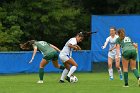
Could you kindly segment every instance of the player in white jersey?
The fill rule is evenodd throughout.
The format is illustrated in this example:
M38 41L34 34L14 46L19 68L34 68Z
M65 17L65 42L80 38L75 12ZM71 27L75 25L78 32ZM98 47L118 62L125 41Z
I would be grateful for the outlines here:
M102 46L102 49L106 48L106 47L109 42L109 46L108 59L108 68L110 80L111 80L115 79L113 77L113 72L112 65L114 59L116 62L116 67L118 71L120 78L121 81L123 79L122 74L121 68L120 65L120 61L121 53L119 57L117 57L116 52L116 40L118 37L118 35L116 35L116 28L115 27L111 27L110 30L110 36L107 38L105 44L104 42L104 46Z
M71 38L68 40L63 48L60 53L59 56L61 60L64 64L65 68L66 67L63 71L59 82L62 83L64 83L64 78L66 77L66 79L69 83L70 81L70 76L74 73L77 68L78 65L77 64L72 57L72 51L75 50L81 50L81 48L76 44L82 41L84 37L82 33L78 33L75 37ZM71 67L70 69L70 65L72 65ZM65 76L67 75L67 77Z

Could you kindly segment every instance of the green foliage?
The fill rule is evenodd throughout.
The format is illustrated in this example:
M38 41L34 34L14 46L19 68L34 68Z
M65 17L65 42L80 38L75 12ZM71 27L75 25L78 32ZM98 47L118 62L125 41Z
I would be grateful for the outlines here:
M92 14L139 14L140 12L140 2L137 0L127 0L129 1L121 0L103 0L105 1L99 0L1 0L0 5L0 39L1 37L0 44L2 45L0 49L1 51L5 51L20 50L19 47L17 47L19 43L24 42L31 39L42 40L44 40L53 44L57 46L61 49L69 38L75 36L78 32L83 31L90 31L90 18ZM80 45L84 49L90 49L90 38L86 38L82 44ZM16 46L11 46L13 44Z
M20 31L20 26L13 26L8 29L5 29L5 31L0 30L0 34L1 32L0 36L1 40L0 38L0 42L2 46L1 45L0 49L4 51L8 51L10 49L11 50L15 50L13 48L15 47L12 45L17 44L21 43L20 42L20 38L23 33L21 29ZM11 46L8 46L9 45Z

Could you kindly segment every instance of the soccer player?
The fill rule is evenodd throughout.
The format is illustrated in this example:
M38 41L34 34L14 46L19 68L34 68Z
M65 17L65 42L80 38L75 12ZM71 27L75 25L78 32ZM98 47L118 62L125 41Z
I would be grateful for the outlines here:
M66 78L66 79L69 83L70 81L70 76L74 73L77 68L78 65L77 64L72 57L72 52L73 48L75 50L81 50L81 48L76 44L82 41L84 37L82 33L78 33L75 37L69 39L66 43L59 55L59 56L61 60L64 64L65 68L63 71L59 82L62 83L64 83L65 76ZM71 67L70 69L70 65L72 65Z
M120 47L121 45L122 51L122 62L123 66L124 80L125 84L124 87L129 87L128 84L128 65L130 61L130 65L131 69L133 72L138 81L138 85L140 86L140 77L136 68L136 60L137 54L136 52L137 44L133 43L131 39L130 38L130 37L125 36L125 32L124 29L119 29L118 32L119 37L116 41L117 57L119 57Z
M104 50L109 42L109 48L110 46L108 54L108 65L109 79L111 80L115 79L113 77L113 73L112 64L114 59L115 61L116 64L115 64L119 74L120 78L121 81L123 79L122 75L122 71L120 65L120 59L121 55L119 54L118 58L116 55L116 43L115 45L116 40L118 37L118 35L116 35L116 28L114 27L110 27L110 36L107 38L105 44L104 42L104 46L102 46L102 50L103 48Z
M65 67L61 65L58 64L58 56L57 51L60 52L60 50L55 46L51 44L44 41L38 41L32 40L30 41L25 42L27 43L21 44L20 43L20 47L23 49L30 49L31 46L33 46L33 50L34 49L32 57L29 63L32 63L33 60L35 55L36 55L37 49L38 49L42 52L43 56L42 61L40 62L39 75L40 80L36 83L43 83L44 69L45 65L47 65L51 59L54 66L55 67L63 70Z

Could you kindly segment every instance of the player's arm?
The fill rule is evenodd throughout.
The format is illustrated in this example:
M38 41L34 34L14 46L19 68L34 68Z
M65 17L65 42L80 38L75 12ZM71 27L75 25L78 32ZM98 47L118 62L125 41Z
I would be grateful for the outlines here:
M116 51L117 59L119 57L120 51L120 44L116 44Z
M78 47L75 45L73 45L69 43L68 46L69 47L75 49L73 50L78 50Z
M33 46L33 50L34 49L32 57L29 63L33 63L32 62L36 54L37 50L37 46Z
M60 49L55 46L51 44L49 45L57 51L60 52Z
M133 45L137 50L138 46L137 43L133 43Z
M77 50L81 50L81 47L78 45L74 45L79 49Z
M102 49L105 49L109 41L109 37L108 37L105 42L103 46L102 45Z
M109 50L110 51L114 50L115 48L116 50L116 45L115 43L114 47Z
M115 44L116 42L116 53L117 59L119 57L120 53L120 42L119 38L117 38Z

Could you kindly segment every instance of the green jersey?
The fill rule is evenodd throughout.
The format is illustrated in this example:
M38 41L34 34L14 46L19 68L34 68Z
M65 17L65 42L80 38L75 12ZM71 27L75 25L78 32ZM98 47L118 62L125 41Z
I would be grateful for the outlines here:
M34 42L33 47L37 47L42 53L44 57L45 56L53 52L57 52L56 51L54 48L50 47L50 44L44 41L35 41L35 44Z
M117 38L116 43L116 44L120 44L122 49L122 53L128 50L135 50L135 46L134 48L132 40L128 37L126 37L122 40L119 39L121 38Z

